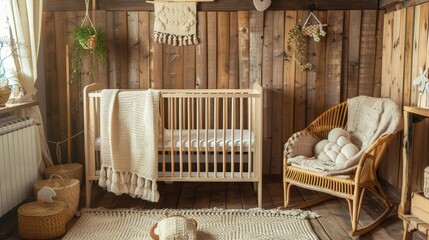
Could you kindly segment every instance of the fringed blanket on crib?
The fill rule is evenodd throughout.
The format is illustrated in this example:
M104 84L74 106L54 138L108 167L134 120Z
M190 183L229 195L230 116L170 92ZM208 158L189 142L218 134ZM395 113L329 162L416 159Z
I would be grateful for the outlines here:
M100 152L101 156L101 165L99 185L102 187L107 187L107 191L115 193L116 195L125 194L154 202L159 201L159 195L156 182L158 171L157 158L159 118L159 91L152 90L142 91L123 91L108 89L101 92L100 130L101 146Z
M196 33L197 13L196 8L196 2L171 2L155 1L154 4L155 15L154 30L154 41L160 43L165 43L176 46L198 44L198 41Z

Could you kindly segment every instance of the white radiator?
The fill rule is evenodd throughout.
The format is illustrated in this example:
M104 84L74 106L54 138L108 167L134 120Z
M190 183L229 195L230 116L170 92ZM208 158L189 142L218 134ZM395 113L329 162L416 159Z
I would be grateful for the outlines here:
M0 217L16 206L32 194L32 186L38 179L38 172L36 158L36 126L32 119L10 116L11 117L0 118Z

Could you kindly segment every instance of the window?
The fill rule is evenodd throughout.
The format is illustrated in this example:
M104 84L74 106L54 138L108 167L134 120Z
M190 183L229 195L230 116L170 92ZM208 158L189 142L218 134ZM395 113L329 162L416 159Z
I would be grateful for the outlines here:
M7 14L0 14L0 86L6 85L10 85L12 87L12 91L11 98L16 99L22 97L22 89L18 79L16 65L15 66L16 56L16 47L20 46L14 42L11 36L10 26L9 21ZM7 0L0 0L0 9L8 9L6 4L9 4Z

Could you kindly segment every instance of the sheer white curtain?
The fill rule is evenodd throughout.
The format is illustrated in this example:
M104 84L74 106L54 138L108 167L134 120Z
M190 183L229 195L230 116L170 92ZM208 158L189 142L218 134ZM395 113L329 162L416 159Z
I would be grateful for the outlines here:
M18 57L15 59L18 77L24 92L24 94L21 98L17 99L20 102L36 100L37 89L35 87L35 83L37 79L37 62L40 44L43 0L7 0L7 14L11 28L12 38L16 41L25 44L18 49ZM41 171L45 168L43 167L53 165L45 137L42 119L39 107L37 106L26 109L25 115L33 118L38 125L39 129L38 165Z

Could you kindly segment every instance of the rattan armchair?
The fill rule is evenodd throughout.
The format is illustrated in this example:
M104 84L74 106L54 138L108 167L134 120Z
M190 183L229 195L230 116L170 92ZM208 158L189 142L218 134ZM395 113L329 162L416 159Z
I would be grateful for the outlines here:
M338 197L346 199L348 203L351 223L351 227L350 236L357 236L369 232L380 224L389 214L393 206L384 193L377 178L377 169L380 163L381 159L393 137L393 133L379 138L372 144L368 147L360 158L358 166L355 172L347 179L334 176L328 176L294 166L288 165L288 160L286 156L284 158L284 207L280 207L281 209L300 208L306 208L325 201L334 197ZM320 139L325 139L332 128L341 128L346 129L347 123L348 109L347 102L343 102L326 111L316 119L307 127L302 131L294 134L288 141L294 141L295 135L300 135L311 134ZM358 229L360 212L364 195L367 190L375 194L384 205L386 209L374 222L362 228ZM289 203L290 197L290 191L292 185L303 188L325 193L324 195L303 203L291 206Z

